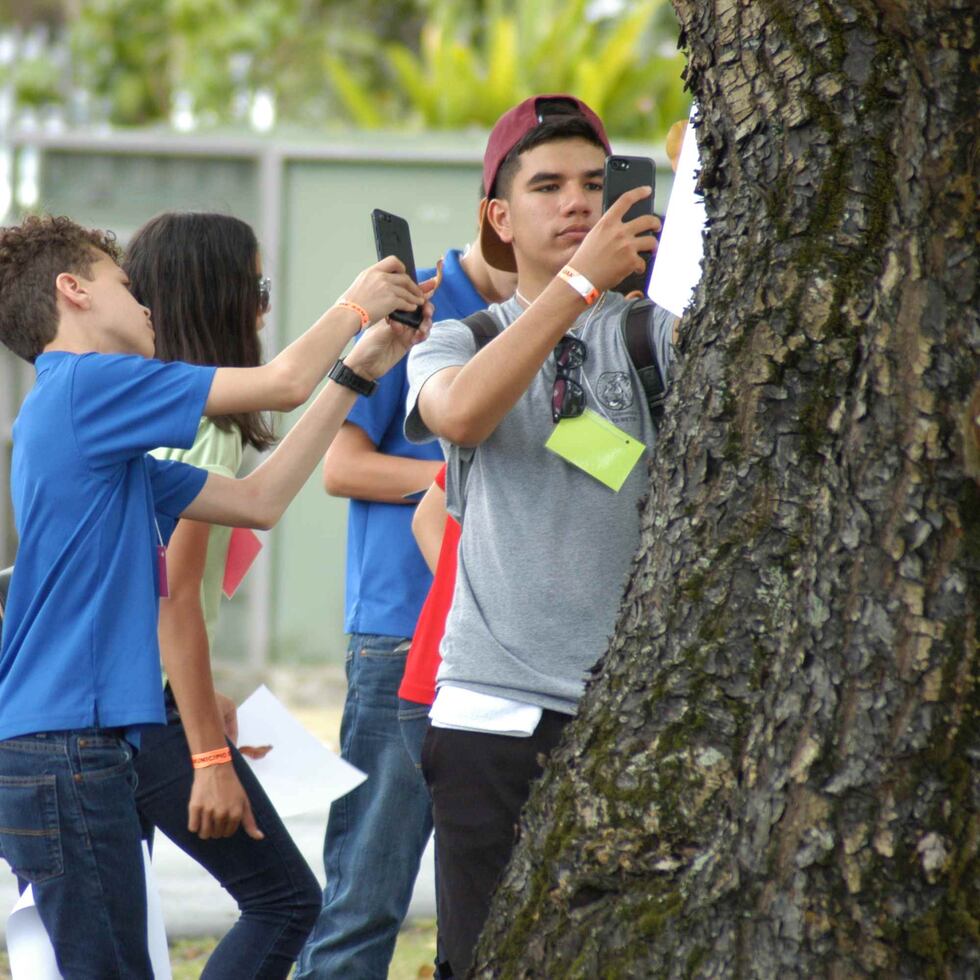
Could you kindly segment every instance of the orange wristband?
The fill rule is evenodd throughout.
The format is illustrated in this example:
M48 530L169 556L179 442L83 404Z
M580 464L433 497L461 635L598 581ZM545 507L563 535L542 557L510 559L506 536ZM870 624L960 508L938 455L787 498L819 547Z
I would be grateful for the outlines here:
M558 277L564 281L580 295L586 304L590 307L598 299L600 292L588 279L567 264L558 272Z
M362 328L370 325L370 316L364 308L353 302L345 299L341 299L336 302L335 306L352 310L360 316Z
M223 748L191 755L192 768L197 769L201 769L220 764L230 763L232 759L230 748L226 746Z

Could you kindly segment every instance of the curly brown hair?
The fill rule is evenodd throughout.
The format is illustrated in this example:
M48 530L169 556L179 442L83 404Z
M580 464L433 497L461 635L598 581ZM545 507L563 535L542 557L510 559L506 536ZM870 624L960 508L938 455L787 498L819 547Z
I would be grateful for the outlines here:
M56 300L55 282L59 274L69 272L88 277L101 252L118 262L120 254L113 232L83 228L65 216L34 215L25 218L21 224L0 229L0 340L14 353L32 363L57 334L59 317Z

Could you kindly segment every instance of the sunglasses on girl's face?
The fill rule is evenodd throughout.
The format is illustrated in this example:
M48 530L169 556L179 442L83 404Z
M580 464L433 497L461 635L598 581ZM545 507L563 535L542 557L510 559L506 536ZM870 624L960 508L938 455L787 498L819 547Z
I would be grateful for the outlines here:
M271 304L271 279L261 275L257 280L258 296L258 312L261 314L268 312Z
M552 419L555 424L564 418L576 418L584 413L586 402L585 392L578 382L577 377L587 357L587 347L584 341L571 335L565 335L554 348L556 368L556 376L553 389L552 406Z

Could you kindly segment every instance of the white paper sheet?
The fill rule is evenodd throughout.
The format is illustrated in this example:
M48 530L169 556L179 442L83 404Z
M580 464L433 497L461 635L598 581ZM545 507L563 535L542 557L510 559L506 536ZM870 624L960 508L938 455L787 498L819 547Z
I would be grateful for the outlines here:
M696 139L692 122L696 108L692 106L690 119L684 138L655 259L648 294L652 300L678 317L682 315L700 279L703 250L702 235L705 223L704 199L696 192L696 173L700 166Z
M16 903L7 919L6 936L11 976L15 980L63 980L56 964L54 950L38 914L33 897L32 889L29 885ZM152 871L147 846L144 841L143 852L147 894L147 921L149 952L155 980L171 980L172 976L164 922L158 893Z
M260 685L238 708L239 744L256 746L271 745L273 749L262 759L248 760L281 817L288 817L318 809L326 809L330 803L349 792L365 780L366 775L333 753L295 718L265 685Z

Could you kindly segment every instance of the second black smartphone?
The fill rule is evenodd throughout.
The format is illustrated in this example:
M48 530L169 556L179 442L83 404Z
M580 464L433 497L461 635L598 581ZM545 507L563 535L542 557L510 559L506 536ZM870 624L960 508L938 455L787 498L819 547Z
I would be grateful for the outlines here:
M378 260L390 255L396 256L404 265L408 275L417 283L417 276L408 222L403 218L379 209L374 209L371 215ZM417 329L422 321L423 307L419 306L415 311L394 310L390 315L391 319Z
M652 159L645 157L611 155L607 157L604 168L603 213L624 193L639 186L650 186L652 190L649 197L632 205L625 214L623 221L630 221L640 216L654 213L655 166ZM646 266L643 272L632 274L615 287L615 291L626 294L637 290L646 295L652 271L654 252L647 254Z

